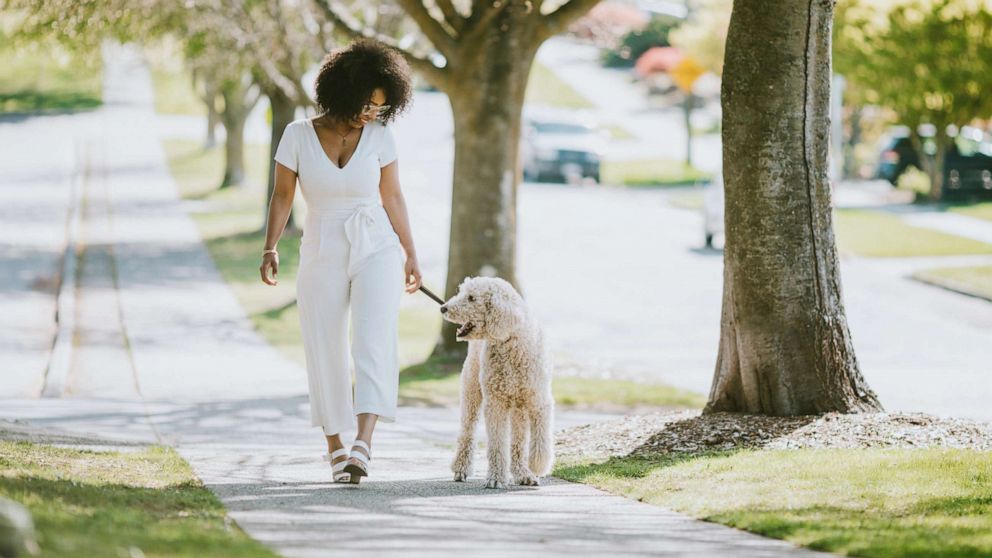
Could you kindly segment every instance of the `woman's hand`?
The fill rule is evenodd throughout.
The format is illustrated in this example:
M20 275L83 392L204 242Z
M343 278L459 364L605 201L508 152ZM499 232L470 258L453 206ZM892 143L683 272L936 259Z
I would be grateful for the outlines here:
M405 289L406 293L412 293L417 291L422 284L421 273L416 256L408 256L405 263Z
M274 279L278 272L278 254L273 252L263 254L263 259L259 269L260 269L261 277L263 282L269 285L278 285L278 280ZM270 277L268 273L269 269L272 272Z

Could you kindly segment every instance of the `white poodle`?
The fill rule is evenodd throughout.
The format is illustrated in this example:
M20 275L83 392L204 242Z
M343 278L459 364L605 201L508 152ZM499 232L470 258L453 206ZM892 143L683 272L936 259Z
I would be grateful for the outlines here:
M469 341L468 354L462 369L461 398L461 431L452 467L455 481L465 481L471 472L475 423L481 406L484 414L488 443L488 465L487 488L504 488L512 476L514 484L537 485L540 477L549 473L554 459L553 424L554 401L551 393L552 357L544 342L541 328L527 308L522 298L506 280L490 277L474 277L463 280L457 294L440 307L444 319L460 325L455 338Z

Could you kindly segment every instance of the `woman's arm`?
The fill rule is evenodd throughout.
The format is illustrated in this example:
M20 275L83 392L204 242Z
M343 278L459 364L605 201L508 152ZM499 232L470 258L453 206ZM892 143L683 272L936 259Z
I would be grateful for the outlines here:
M277 243L283 233L291 211L295 194L297 179L297 173L277 161L275 171L274 189L269 203L266 230L266 236L263 250L275 249ZM278 272L278 253L264 253L260 270L263 283L271 285L279 284L274 277ZM267 272L270 268L272 272L271 279Z
M399 184L398 161L394 161L381 168L380 193L384 208L406 254L405 272L406 292L412 293L421 287L421 276L413 240L406 203Z

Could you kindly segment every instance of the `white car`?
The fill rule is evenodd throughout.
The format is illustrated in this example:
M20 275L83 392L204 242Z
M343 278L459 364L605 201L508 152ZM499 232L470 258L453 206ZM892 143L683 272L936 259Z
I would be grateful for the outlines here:
M704 187L703 212L704 241L707 248L713 248L715 239L722 247L724 232L724 190L722 173L717 173L709 184Z

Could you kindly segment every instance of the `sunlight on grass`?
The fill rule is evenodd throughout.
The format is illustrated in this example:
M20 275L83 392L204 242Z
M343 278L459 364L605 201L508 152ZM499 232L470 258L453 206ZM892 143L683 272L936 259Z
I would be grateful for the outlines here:
M907 225L896 216L867 210L841 209L836 211L834 223L839 251L874 257L902 257L983 254L992 254L992 245L974 240L927 229Z
M3 62L0 66L0 113L91 109L102 104L102 61L98 51L87 52L78 50L70 51L51 38L35 43L15 46L0 31L0 58Z
M553 474L569 480L587 483L617 494L671 508L693 516L823 550L866 557L925 556L992 556L992 453L964 450L909 450L849 449L839 450L746 451L697 457L614 458L604 463L560 464Z
M710 175L683 162L667 159L646 159L642 160L612 161L604 161L601 168L603 184L635 186L659 186L693 184L699 182L704 182L710 180Z
M572 87L559 77L548 67L535 61L532 66L525 96L525 102L534 104L555 106L564 108L581 109L594 108L593 104Z
M172 449L156 446L129 452L97 452L21 442L0 441L0 495L25 505L33 515L44 557L127 556L131 547L139 548L144 555L166 557L276 557L274 553L251 539L227 519L224 507L197 479L188 464Z
M939 268L926 270L915 273L913 277L921 281L950 289L959 292L992 300L992 266L978 266L972 267Z
M968 205L957 205L949 207L948 210L954 213L974 218L992 221L992 202L984 202Z

